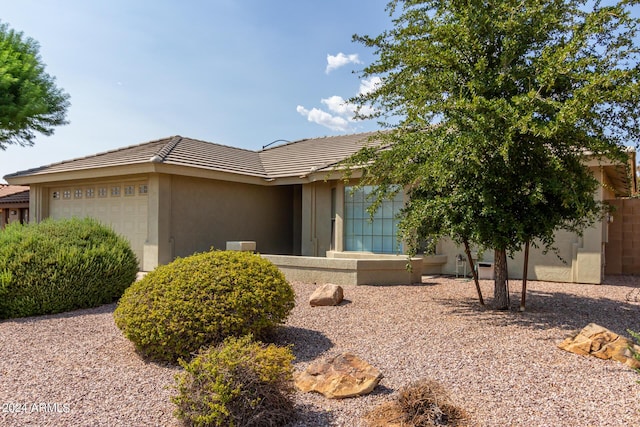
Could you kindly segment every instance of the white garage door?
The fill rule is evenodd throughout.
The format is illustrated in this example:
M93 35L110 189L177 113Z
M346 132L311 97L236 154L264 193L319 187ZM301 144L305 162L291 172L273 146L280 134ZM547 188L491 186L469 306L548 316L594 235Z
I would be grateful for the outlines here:
M107 225L111 226L116 232L128 239L134 252L138 258L139 264L142 265L143 248L147 235L148 186L146 182L126 182L122 183L109 183L68 187L52 188L49 195L50 205L50 217L55 219L77 217L92 217Z

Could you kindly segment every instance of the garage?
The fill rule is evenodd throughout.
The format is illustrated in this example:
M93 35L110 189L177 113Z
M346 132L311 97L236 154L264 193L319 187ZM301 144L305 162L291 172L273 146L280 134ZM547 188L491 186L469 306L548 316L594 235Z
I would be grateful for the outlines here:
M120 182L98 183L92 185L70 186L51 188L49 192L49 216L55 219L76 217L80 218L92 217L109 226L116 232L128 239L140 265L142 264L144 244L147 238L148 183L144 181Z

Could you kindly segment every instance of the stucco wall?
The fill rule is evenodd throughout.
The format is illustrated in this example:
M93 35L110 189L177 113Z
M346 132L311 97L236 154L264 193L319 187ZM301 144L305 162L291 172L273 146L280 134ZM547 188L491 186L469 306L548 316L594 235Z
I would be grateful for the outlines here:
M530 247L528 274L528 279L563 282L578 281L573 279L573 270L577 265L577 250L584 244L576 234L561 231L556 234L556 246L561 259L553 252L543 253L542 249ZM466 261L463 247L456 245L448 239L443 239L440 243L441 251L440 253L447 256L447 262L442 267L442 274L456 274L456 256L462 253ZM516 252L513 257L507 260L509 273L509 277L513 279L521 279L523 275L524 257L522 252ZM482 261L493 262L495 254L490 249L481 254L472 248L472 254ZM599 283L599 273L586 283Z
M556 232L554 246L558 252L549 251L546 255L541 248L530 247L528 270L528 279L564 282L589 283L596 284L602 281L604 270L603 248L607 238L607 224L606 220L597 222L592 226L584 230L582 236L564 231ZM455 259L456 255L464 253L463 249L449 240L442 240L441 245L442 254L447 255L447 262L442 268L442 272L446 274L455 274L456 270ZM599 201L608 199L614 196L613 192L609 189L611 183L601 167L590 167L599 182L603 183L594 194L594 198ZM515 279L523 278L524 257L523 251L513 254L513 258L508 258L509 277ZM478 255L481 260L492 262L495 256L491 250Z
M211 248L224 249L227 241L256 241L257 252L275 254L292 254L294 249L293 240L293 190L291 186L271 187L186 177L173 175L171 179L171 234L174 256L187 256L195 252L206 251Z
M609 202L615 209L612 214L612 221L609 225L609 240L606 246L606 274L611 274L615 275L624 274L640 275L640 199L622 199L614 200Z

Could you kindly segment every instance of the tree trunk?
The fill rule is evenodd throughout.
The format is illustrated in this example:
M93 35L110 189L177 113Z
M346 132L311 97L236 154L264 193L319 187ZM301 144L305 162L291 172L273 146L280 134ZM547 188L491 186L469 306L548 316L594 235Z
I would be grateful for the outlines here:
M482 294L481 289L479 284L478 273L474 264L472 255L470 250L469 243L465 238L464 243L465 251L472 273L479 299L480 304L484 306L485 305Z
M506 249L495 249L494 254L494 294L495 308L498 310L509 310L509 305L508 278L507 261Z
M527 241L525 246L524 259L523 275L522 284L522 292L520 306L520 311L523 312L525 311L526 301L526 291L527 281L528 269L529 247L529 241Z

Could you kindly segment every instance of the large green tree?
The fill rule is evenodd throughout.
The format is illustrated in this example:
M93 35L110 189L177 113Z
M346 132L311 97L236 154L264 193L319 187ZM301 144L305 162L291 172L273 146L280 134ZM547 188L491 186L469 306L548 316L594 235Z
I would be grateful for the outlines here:
M377 36L354 36L355 40L375 50L376 60L362 71L363 77L380 76L381 84L374 90L351 100L361 106L375 107L375 112L363 117L376 118L389 130L376 136L386 149L374 144L353 156L347 163L364 167L363 184L379 184L375 197L382 198L397 190L397 183L408 189L409 200L402 213L401 234L414 247L422 238L447 236L458 242L495 250L495 308L508 309L507 255L533 244L552 250L556 230L563 229L580 232L602 215L602 205L593 198L598 182L584 164L585 155L624 160L624 145L640 141L638 107L640 99L638 53L635 41L639 21L629 13L630 0L607 6L589 1L495 0L393 1L388 4L394 27Z
M17 144L23 146L32 146L37 133L51 135L55 126L67 124L66 117L66 112L69 106L69 95L56 86L54 78L45 72L45 67L39 55L39 46L36 41L12 29L5 23L0 23L0 149L5 150L9 144Z

